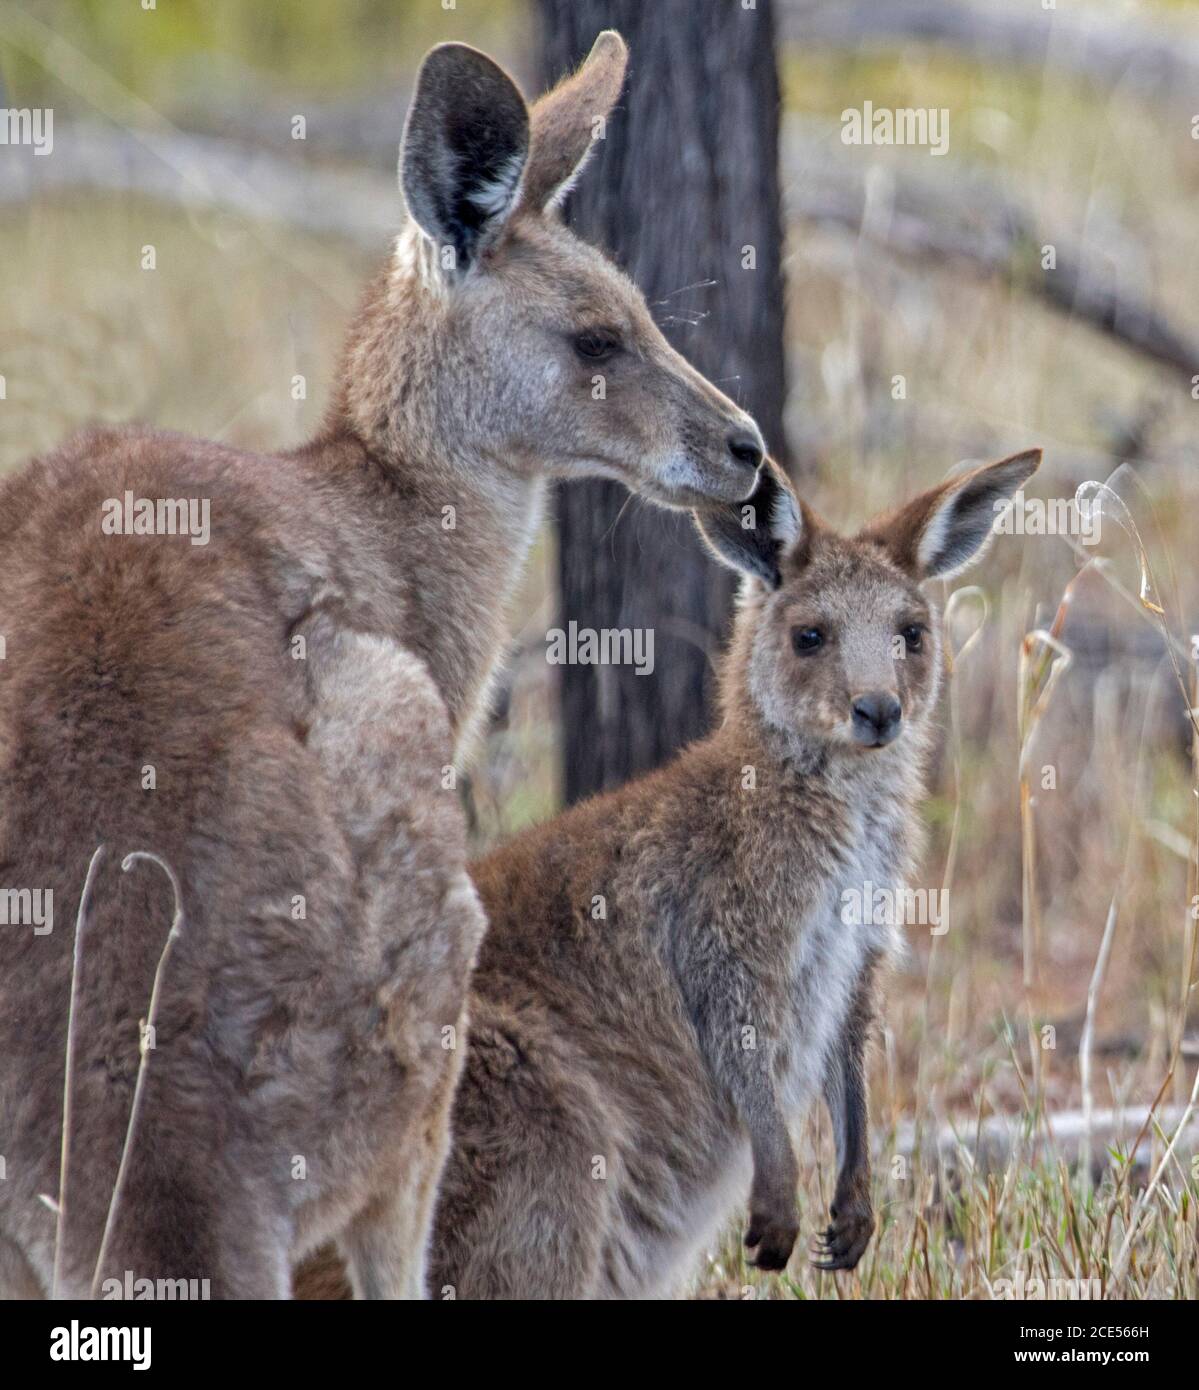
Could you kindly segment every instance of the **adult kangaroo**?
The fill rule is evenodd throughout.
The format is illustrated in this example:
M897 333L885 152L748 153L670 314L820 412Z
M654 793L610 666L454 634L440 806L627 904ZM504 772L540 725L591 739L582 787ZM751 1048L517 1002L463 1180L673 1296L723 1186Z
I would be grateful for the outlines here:
M537 528L547 476L610 475L663 505L702 507L751 495L764 451L755 424L666 345L635 286L563 226L555 209L620 92L627 53L616 33L603 33L583 67L529 109L510 78L485 55L457 43L434 48L422 64L404 135L399 176L409 215L350 330L332 406L319 436L297 450L260 455L144 428L88 429L0 487L0 630L6 641L0 676L0 1014L0 1290L85 1296L112 1279L208 1279L211 1297L287 1297L291 1263L324 1239L337 1239L360 1297L421 1296L432 1202L445 1154L468 980L485 920L466 871L464 827L449 773L477 728L504 636L503 610ZM71 1018L70 1125L63 1123L69 1013Z

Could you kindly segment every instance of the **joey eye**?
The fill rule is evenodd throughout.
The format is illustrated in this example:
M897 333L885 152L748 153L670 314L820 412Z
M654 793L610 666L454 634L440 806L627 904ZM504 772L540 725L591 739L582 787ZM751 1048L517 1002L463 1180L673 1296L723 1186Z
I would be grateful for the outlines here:
M909 652L918 652L922 649L923 639L926 629L924 625L919 623L915 623L905 626L901 631L901 635Z
M590 360L601 360L612 356L620 347L619 340L614 330L600 328L584 330L575 336L574 345L579 355Z
M800 654L809 654L820 648L824 642L824 634L819 628L813 627L806 628L795 628L792 632L792 644L795 651Z

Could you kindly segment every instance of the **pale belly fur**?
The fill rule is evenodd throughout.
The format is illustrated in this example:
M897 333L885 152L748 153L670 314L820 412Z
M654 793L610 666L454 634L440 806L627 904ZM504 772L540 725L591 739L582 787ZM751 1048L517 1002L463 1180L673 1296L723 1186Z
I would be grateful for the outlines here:
M843 1027L859 975L870 950L893 953L901 944L896 924L847 923L842 920L843 890L871 884L876 888L897 887L899 882L889 855L867 845L836 878L824 903L797 931L791 969L792 1003L788 1063L781 1077L782 1099L793 1141L798 1144L803 1121L813 1101L820 1097L825 1069ZM713 1180L702 1193L672 1212L667 1231L649 1241L642 1232L618 1228L612 1238L616 1257L604 1263L619 1274L606 1276L596 1295L602 1298L669 1298L684 1295L701 1271L704 1257L715 1253L726 1232L747 1218L753 1163L748 1139L737 1139L715 1158Z

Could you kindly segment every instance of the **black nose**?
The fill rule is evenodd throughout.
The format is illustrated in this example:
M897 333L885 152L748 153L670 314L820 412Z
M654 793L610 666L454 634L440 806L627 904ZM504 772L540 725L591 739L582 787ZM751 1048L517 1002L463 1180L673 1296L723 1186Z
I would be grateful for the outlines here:
M901 723L902 709L898 699L890 693L876 692L856 697L851 704L854 737L860 743L867 746L882 746L892 741L897 735Z
M764 452L761 440L757 433L742 429L736 429L729 434L727 441L729 452L737 463L751 469L757 470L763 461Z

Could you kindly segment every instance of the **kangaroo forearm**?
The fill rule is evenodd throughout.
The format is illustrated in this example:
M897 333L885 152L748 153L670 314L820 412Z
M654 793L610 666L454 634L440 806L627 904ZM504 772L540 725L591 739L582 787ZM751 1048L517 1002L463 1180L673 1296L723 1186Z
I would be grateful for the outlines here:
M796 1208L796 1191L798 1184L798 1168L781 1108L772 1094L764 1105L748 1116L753 1164L749 1219L744 1243L753 1251L752 1262L761 1269L778 1270L785 1268L790 1258L798 1231Z
M798 1166L781 1109L775 1106L755 1115L750 1119L750 1135L753 1169L751 1204L755 1209L764 1206L784 1206L794 1203L798 1182Z
M839 1120L838 1148L838 1189L869 1185L870 1172L867 1099L865 1079L865 1040L861 1034L852 1031L846 1039L847 1047L841 1061L840 1112L835 1121Z
M838 1190L868 1189L870 1172L868 1133L867 1061L866 1056L869 1033L873 1017L873 981L877 960L871 957L859 978L838 1043L830 1060L824 1083L824 1094L834 1128L838 1160Z
M700 1042L719 1089L728 1097L750 1141L753 1167L750 1232L767 1231L776 1257L785 1260L789 1250L785 1236L793 1218L799 1171L775 1081L776 1048L773 1044L774 1027L769 1022L749 1023L744 1019L766 1019L766 1011L750 1001L756 997L748 981L740 979L740 987L729 988L729 977L736 978L726 961L726 988L706 996L721 1001L719 1006L700 1016Z

